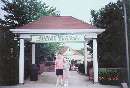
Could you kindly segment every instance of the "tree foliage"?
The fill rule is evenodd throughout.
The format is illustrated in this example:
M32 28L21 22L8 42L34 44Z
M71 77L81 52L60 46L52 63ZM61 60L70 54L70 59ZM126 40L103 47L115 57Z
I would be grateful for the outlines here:
M126 5L127 16L128 28L128 36L129 48L129 58L130 56L130 1L128 0L127 0Z
M56 8L51 7L47 5L43 2L39 0L10 0L12 1L8 0L1 0L4 4L2 8L2 9L9 14L5 15L5 19L3 20L1 19L2 22L0 22L4 25L12 27L21 26L28 23L38 19L42 16L58 15L56 9Z
M58 15L56 9L56 8L51 7L47 5L43 2L39 0L1 0L2 4L3 2L2 10L3 10L8 14L4 15L4 19L2 19L0 18L0 52L0 85L5 84L14 84L18 83L18 57L19 52L18 47L18 41L14 41L15 35L9 31L9 29L18 27L36 20L40 18L42 16L47 16ZM55 50L50 49L51 46L49 46L46 44L44 45L49 47L44 47L50 51L50 52ZM25 48L25 54L30 53L28 53ZM24 44L27 46L30 46L26 44ZM41 48L40 46L39 48Z
M106 30L106 31L98 36L98 51L99 65L102 67L120 67L125 66L125 51L124 34L124 22L123 18L124 14L123 13L123 9L122 2L118 1L116 2L118 3L110 3L103 8L102 8L98 11L92 10L91 13L92 17L92 21L91 22L96 26L99 28L107 29Z
M13 1L7 0L1 0L4 4L2 8L2 9L8 13L9 14L5 15L5 19L4 20L0 19L1 21L1 25L5 25L10 27L8 28L15 28L31 22L36 20L43 16L54 16L58 15L56 9L56 8L51 7L47 5L42 1L38 0L11 0ZM41 51L45 53L43 53L41 53L45 55L47 51L49 53L54 52L55 48L56 47L53 47L54 49L51 48L51 45L56 46L56 45L56 44L51 43L53 44L49 45L51 44L43 44L39 45L38 49L39 47L41 50L44 46L44 50L43 50ZM46 52L43 51L46 50L47 50ZM29 44L28 42L26 45ZM57 47L58 45L57 43L57 45Z
M85 51L84 48L79 49L81 50L77 50L80 54L84 56Z
M0 27L0 85L8 85L17 84L18 82L18 54L17 49L18 51L17 41L12 40L14 39L14 34L13 34L9 31L4 28L6 27Z
M37 50L36 54L36 58L40 60L40 59L43 60L46 58L51 59L51 61L54 57L56 53L60 48L60 46L61 48L60 43L47 43L43 44L36 44L36 52Z

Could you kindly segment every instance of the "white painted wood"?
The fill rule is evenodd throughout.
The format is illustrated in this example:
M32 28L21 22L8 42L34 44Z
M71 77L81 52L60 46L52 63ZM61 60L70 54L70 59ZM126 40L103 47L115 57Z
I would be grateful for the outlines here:
M32 44L32 64L35 64L35 44Z
M22 84L24 83L24 39L20 39L20 48L19 61L19 83Z
M39 43L43 43L56 42L81 42L85 41L84 38L84 34L42 34L44 35L40 35L32 36L32 38L31 42Z
M94 75L94 82L98 82L98 68L97 53L97 43L96 39L98 34L100 34L106 30L104 29L10 29L10 31L14 32L12 33L16 33L20 34L20 38L24 38L22 39L20 39L20 49L19 64L19 83L24 83L24 39L30 39L31 39L31 35L36 35L49 34L53 34L62 33L60 34L65 33L78 33L76 34L80 33L79 34L83 33L86 34L85 38L88 39L93 39L93 59ZM34 58L36 56L33 56L33 60ZM88 48L84 49L86 50ZM31 62L34 63L34 62L35 61ZM88 51L86 51L84 51L86 52Z
M87 39L97 38L97 34L95 33L87 33L83 36Z
M88 54L87 49L87 45L88 41L86 39L84 45L85 54L83 55L85 55L84 59L85 67L85 74L87 74L87 58Z
M23 38L26 39L24 38L28 39L26 38L31 39L31 35L29 34L20 34L20 38Z
M95 39L93 39L93 64L94 76L94 81L95 83L98 82L98 66L97 53L97 40Z
M24 34L29 33L33 33L31 34L35 33L33 34L37 33L41 34L42 33L49 33L53 34L58 33L94 33L99 34L105 31L105 29L10 29L10 31L12 31L14 33L24 33L22 34L26 33Z

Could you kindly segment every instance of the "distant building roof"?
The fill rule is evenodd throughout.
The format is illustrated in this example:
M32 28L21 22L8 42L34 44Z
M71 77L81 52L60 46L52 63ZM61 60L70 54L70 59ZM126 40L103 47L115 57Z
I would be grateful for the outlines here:
M40 18L40 19L29 23L17 28L18 29L96 29L94 28L98 29L96 27L90 24L84 22L71 16L44 16Z
M59 50L59 51L62 55L66 52L69 47L65 46L64 47Z
M71 49L73 51L73 55L82 55L82 54L78 52L78 51L66 46L64 46L64 47L59 50L59 51L62 55L69 49Z

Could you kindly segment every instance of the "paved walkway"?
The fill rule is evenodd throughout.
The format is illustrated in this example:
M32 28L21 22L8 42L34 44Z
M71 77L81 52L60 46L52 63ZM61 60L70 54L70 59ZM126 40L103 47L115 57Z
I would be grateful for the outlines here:
M57 88L55 87L56 81L56 77L54 72L47 72L43 73L43 74L39 76L39 80L37 81L28 81L30 80L25 81L25 84L23 85L12 86L8 86L0 87L1 88ZM97 83L98 84L93 84L93 83L87 80L86 76L78 74L77 72L73 71L70 72L71 77L69 79L69 88L121 88L117 86L105 85L101 85Z

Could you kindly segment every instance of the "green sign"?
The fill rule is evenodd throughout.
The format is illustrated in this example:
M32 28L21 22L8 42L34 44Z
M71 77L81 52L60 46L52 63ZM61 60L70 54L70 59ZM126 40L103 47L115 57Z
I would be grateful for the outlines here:
M32 36L32 41L31 42L39 43L43 43L56 42L81 42L86 41L84 39L84 35L82 34L70 34L64 35L56 34L58 35L50 34L43 34L45 35L41 35L35 36L36 35Z

